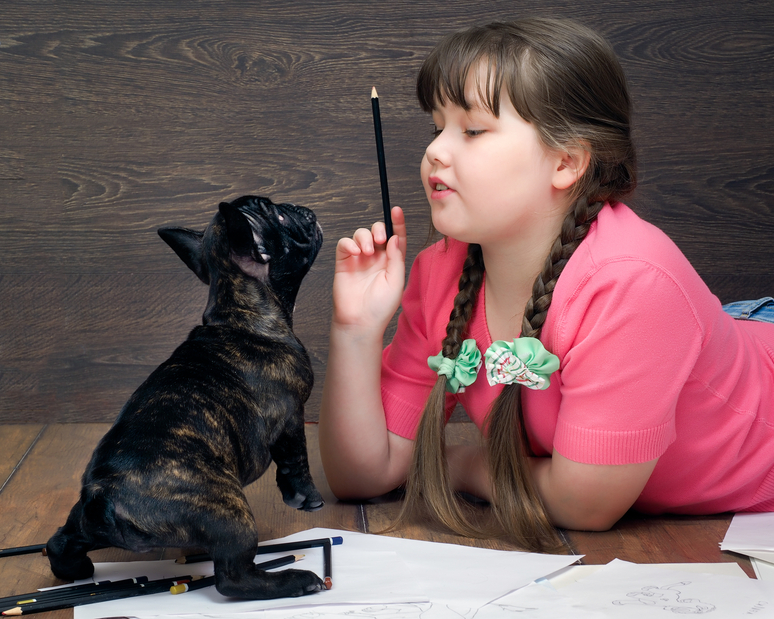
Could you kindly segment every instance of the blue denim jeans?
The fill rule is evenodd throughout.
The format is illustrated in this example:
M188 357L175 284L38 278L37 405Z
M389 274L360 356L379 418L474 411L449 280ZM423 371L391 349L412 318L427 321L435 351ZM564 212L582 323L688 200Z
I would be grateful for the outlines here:
M769 323L774 323L774 298L770 297L765 297L757 300L741 301L735 302L723 305L723 310L734 318L744 320L750 320Z

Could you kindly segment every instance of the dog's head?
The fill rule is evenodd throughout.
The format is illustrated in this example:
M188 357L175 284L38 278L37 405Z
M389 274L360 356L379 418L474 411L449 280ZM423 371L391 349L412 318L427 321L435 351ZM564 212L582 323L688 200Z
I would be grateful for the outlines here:
M222 202L217 213L206 230L199 232L183 228L160 228L158 233L196 275L206 284L236 275L252 278L268 286L278 298L287 314L291 315L302 280L311 267L322 244L322 232L312 211L304 207L286 203L275 204L267 198L255 196L243 196L231 202Z

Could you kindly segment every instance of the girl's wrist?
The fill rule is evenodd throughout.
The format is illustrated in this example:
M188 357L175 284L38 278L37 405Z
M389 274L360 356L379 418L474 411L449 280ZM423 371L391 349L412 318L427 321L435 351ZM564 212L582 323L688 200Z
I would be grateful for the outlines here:
M378 325L343 322L338 321L334 318L331 323L331 339L346 338L344 339L365 343L376 342L381 348L385 329Z

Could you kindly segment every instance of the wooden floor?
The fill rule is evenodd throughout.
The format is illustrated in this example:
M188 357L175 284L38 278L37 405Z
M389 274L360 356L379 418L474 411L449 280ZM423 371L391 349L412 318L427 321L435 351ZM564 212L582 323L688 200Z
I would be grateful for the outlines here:
M108 428L108 423L88 424L53 424L0 425L0 451L6 455L0 461L0 548L44 543L64 521L79 492L79 478L95 445ZM747 559L719 551L719 546L732 516L690 517L645 517L630 513L610 531L602 533L564 532L572 552L584 555L583 564L604 564L615 558L641 563L704 562L738 562L751 578L753 571ZM306 424L312 471L316 483L327 502L321 511L310 513L298 512L285 506L274 484L274 475L271 470L246 490L256 518L261 539L272 539L314 527L323 527L366 532L378 531L384 528L396 512L397 502L388 498L359 505L336 501L327 485L320 463L316 424ZM0 559L0 597L33 591L38 588L61 583L54 578L44 557L36 554ZM501 542L468 540L418 526L399 531L398 536L507 549ZM181 553L180 549L165 549L149 555L136 555L113 548L92 553L95 561L145 560L177 558ZM454 423L449 426L449 442L471 441L475 427L467 423ZM72 610L62 610L46 615L54 619L72 618Z

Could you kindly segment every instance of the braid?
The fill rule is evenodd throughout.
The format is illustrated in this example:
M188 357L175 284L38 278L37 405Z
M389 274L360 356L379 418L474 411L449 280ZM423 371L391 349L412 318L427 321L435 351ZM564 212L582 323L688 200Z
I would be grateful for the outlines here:
M396 522L388 530L392 529L409 519L410 515L423 506L445 526L461 535L480 537L483 533L470 524L456 496L449 478L446 458L445 427L446 377L441 375L430 393L416 434L412 462L406 482L406 496ZM442 352L445 357L455 359L459 353L464 335L484 279L484 265L480 245L470 244L463 268L447 328L447 334L442 343Z
M496 518L503 528L516 543L534 550L551 552L562 549L563 544L551 523L531 475L528 456L532 455L527 436L521 403L521 388L518 384L506 385L494 403L488 419L488 450L490 471L495 495L493 506ZM585 196L576 201L564 220L560 234L554 242L541 272L534 283L532 296L526 305L522 327L522 336L539 338L549 309L557 281L567 263L587 234L602 207L602 201L591 204Z
M484 267L481 246L471 243L468 248L468 253L464 263L458 286L459 291L455 297L453 307L446 330L447 334L442 343L442 351L445 357L453 359L458 355L467 325L470 319L480 290L484 280Z
M543 268L533 284L532 295L525 308L522 324L522 336L538 338L546 319L547 313L551 303L553 291L557 281L568 261L587 234L591 224L596 218L603 205L602 201L589 204L587 197L582 197L575 202L573 209L569 210L563 222L560 234L555 240L547 257Z

